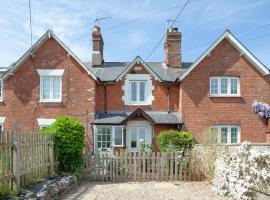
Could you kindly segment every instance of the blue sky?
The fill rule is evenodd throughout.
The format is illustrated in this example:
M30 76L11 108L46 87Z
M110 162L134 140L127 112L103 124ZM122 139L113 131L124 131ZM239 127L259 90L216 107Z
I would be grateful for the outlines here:
M174 19L186 0L98 0L72 0L31 0L32 4L32 16L33 38L34 42L50 28L73 52L77 54L80 59L88 62L91 58L91 34L93 27L95 18L107 16L112 18L100 22L102 32L105 45L104 52L106 61L130 61L138 55L144 59L161 38L166 30L167 24L166 19ZM181 30L183 35L182 40L183 61L193 61L228 27L240 40L253 53L266 65L270 68L270 25L259 28L255 28L270 23L270 0L191 0L175 25ZM0 67L7 66L18 59L30 46L29 16L28 9L28 0L0 0ZM153 54L149 60L154 61L163 61L163 41Z

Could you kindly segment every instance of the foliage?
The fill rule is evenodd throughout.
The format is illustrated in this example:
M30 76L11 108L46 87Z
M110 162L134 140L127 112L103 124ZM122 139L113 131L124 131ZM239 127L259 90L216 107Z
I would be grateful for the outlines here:
M213 180L213 190L218 194L222 196L227 196L233 199L241 200L245 199L249 200L254 198L255 192L253 191L259 191L264 192L269 190L270 176L270 152L261 152L254 150L250 149L250 145L247 143L242 144L242 145L237 153L229 154L224 154L219 157L216 162L215 176Z
M252 107L255 113L257 113L257 115L261 118L270 118L270 105L267 104L262 102L259 102L255 100L252 105Z
M51 126L42 130L42 132L52 134L54 139L54 151L57 161L59 161L58 170L62 172L66 172L75 174L79 179L81 172L81 166L83 162L83 150L85 146L84 139L85 139L84 132L84 127L79 121L72 117L68 116L59 116L56 120Z
M180 131L174 130L164 130L166 131L161 131L158 137L158 143L161 151L164 152L168 152L183 151L187 149L191 149L193 140L193 137L191 132Z
M143 142L140 142L139 149L139 150L141 153L146 152L152 150L152 145L150 144L146 144L144 140Z

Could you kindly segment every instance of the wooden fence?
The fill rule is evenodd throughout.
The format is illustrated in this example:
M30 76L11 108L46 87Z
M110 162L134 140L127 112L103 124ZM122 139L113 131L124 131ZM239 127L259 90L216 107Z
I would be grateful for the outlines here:
M161 153L157 152L137 153L121 153L120 154L116 153L115 155L108 154L94 155L89 155L85 156L83 170L83 179L87 180L91 180L112 181L197 181L205 179L200 171L200 170L198 165L192 160L192 154L183 155L179 153Z
M53 142L51 137L47 135L41 134L26 133L16 132L2 132L0 139L0 175L1 179L0 186L0 194L4 195L13 191L18 192L21 186L25 186L36 182L41 179L45 178L53 174L54 170L53 149Z

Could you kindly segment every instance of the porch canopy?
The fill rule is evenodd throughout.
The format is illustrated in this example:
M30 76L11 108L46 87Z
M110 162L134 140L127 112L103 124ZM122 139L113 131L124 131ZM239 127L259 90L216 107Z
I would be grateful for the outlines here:
M179 112L165 112L161 111L143 110L140 107L138 108L132 112L128 111L112 111L105 113L107 112L97 112L95 116L95 119L92 124L101 125L119 125L126 124L126 122L134 118L141 117L153 124L160 124L160 125L164 124L172 125L183 124L182 119L182 118Z

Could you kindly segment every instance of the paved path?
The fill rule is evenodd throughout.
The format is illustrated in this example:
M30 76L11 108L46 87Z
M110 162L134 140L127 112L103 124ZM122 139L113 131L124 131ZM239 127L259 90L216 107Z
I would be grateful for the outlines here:
M131 182L125 183L91 182L83 182L77 187L70 191L63 199L72 200L78 199L81 200L213 200L223 200L223 198L217 196L212 192L211 187L207 182L177 182L173 183L163 182L147 182L141 183Z

